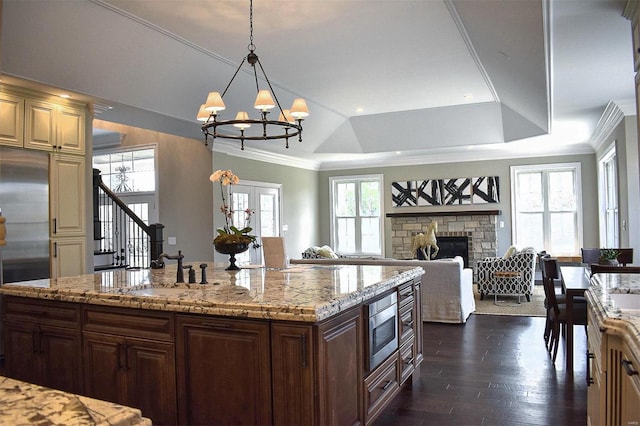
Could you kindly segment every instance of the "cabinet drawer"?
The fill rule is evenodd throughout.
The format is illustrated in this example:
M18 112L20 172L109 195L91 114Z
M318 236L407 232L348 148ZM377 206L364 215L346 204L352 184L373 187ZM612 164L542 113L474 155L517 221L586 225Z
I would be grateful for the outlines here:
M413 339L413 337L415 334L415 320L414 313L413 304L408 304L408 305L401 307L399 311L399 344L401 345L406 342Z
M589 346L589 348L593 350L593 355L598 368L602 369L602 353L603 349L602 342L602 333L599 328L599 325L593 313L592 309L588 309L588 320L587 331Z
M400 285L398 288L398 306L403 306L413 301L414 297L413 282L409 281Z
M385 407L386 403L394 397L399 391L399 359L397 352L392 355L371 374L365 380L365 399L366 419L365 423L370 423L379 413Z
M149 311L133 311L137 313L132 313L133 309L95 306L84 306L82 315L84 326L84 330L87 331L150 339L170 341L174 341L174 327L172 314L167 312Z
M400 383L401 385L411 376L415 369L414 347L413 342L408 342L400 348L399 357L400 355Z
M71 328L80 328L80 306L74 303L6 296L3 299L3 319L11 321L18 321L37 324L43 324Z

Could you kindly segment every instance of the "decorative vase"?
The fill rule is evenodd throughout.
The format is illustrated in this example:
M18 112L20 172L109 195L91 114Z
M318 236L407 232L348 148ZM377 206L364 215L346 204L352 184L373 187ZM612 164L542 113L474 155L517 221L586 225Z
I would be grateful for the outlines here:
M608 259L600 258L598 263L601 265L612 266L619 266L619 263L617 259Z
M235 255L239 253L245 252L249 247L249 243L219 243L214 245L216 251L222 254L228 254L230 257L230 265L224 270L241 270L236 264L236 260Z

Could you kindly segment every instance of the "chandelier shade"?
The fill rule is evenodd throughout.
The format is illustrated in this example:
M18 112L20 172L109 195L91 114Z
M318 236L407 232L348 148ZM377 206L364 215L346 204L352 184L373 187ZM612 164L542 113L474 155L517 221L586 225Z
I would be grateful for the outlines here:
M310 114L305 100L301 98L295 99L291 108L283 110L270 82L258 57L255 53L255 46L253 42L253 1L250 0L250 42L248 46L249 54L242 60L222 94L216 91L210 92L204 104L200 106L196 118L199 122L203 122L201 129L205 137L206 146L210 137L214 140L220 138L241 141L241 150L244 150L244 140L261 141L285 139L285 148L289 148L289 138L297 137L299 142L302 142L302 121ZM251 65L256 87L256 95L254 106L259 112L259 118L250 118L248 113L244 111L239 111L233 120L225 120L220 117L220 113L226 109L223 99L227 91L245 62ZM267 116L275 107L279 115L277 120L269 120ZM269 89L260 89L259 80L265 81ZM249 134L248 129L255 124L255 129ZM259 79L258 72L258 67L262 75Z

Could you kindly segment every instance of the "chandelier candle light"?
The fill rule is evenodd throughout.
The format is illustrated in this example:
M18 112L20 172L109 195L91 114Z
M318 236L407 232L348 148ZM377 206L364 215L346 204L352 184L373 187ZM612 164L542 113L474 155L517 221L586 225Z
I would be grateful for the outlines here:
M244 140L268 140L285 139L287 148L289 148L289 138L298 136L298 141L302 143L302 121L309 113L305 100L301 98L295 99L290 110L283 110L270 82L258 57L255 53L255 46L253 42L253 1L250 0L250 42L248 46L249 53L242 61L222 94L218 92L210 92L205 103L201 105L197 115L197 120L203 122L201 129L205 136L205 145L208 145L208 137L221 138L241 141L241 149L244 150ZM226 109L223 99L226 93L245 61L251 65L256 85L257 96L253 107L260 111L260 119L251 119L246 111L239 111L233 120L218 120L218 113ZM258 75L256 64L258 64L261 72L270 90L260 89L258 82ZM278 120L267 120L267 113L277 106L280 112ZM249 135L248 130L254 124L261 126L262 130ZM240 130L240 134L228 132L224 126L232 126Z

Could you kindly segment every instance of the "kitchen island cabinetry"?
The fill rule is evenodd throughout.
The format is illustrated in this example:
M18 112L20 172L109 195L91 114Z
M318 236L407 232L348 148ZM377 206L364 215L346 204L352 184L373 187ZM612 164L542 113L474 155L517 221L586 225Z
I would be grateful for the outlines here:
M82 310L83 328L83 362L85 393L89 397L114 402L141 409L155 424L164 425L177 424L176 373L173 317L171 313L132 309L84 305Z
M226 318L176 315L178 372L180 424L249 424L254 425L271 423L271 389L269 323L264 321L238 320Z
M22 353L33 340L32 336L50 328L70 329L77 337L74 358L60 353L61 362L80 375L72 379L85 395L139 408L156 424L253 424L364 425L372 423L400 389L401 358L412 367L404 370L403 379L408 380L417 365L421 328L417 327L416 285L423 270L419 268L343 265L337 275L334 267L299 267L286 271L245 270L238 272L216 271L211 265L210 285L175 283L176 267L160 270L105 271L89 275L7 284L0 288L4 303L13 308L3 310L5 336L20 336L6 340L8 375L16 378L31 371L32 358L23 359ZM378 329L369 322L370 306L397 293L402 287L401 304L385 305L384 312L395 312L390 320L385 318L384 347L402 335L402 355L397 343L376 368L368 370L374 351L367 337ZM406 321L400 330L398 313L401 308Z
M3 328L3 339L5 350L5 374L16 379L73 393L82 393L82 382L81 371L78 367L81 362L81 341L79 305L67 303L16 298L4 298L2 308L4 317Z
M640 281L635 274L610 273L594 275L591 279L591 286L585 294L588 302L588 341L587 366L588 398L587 421L588 425L604 425L608 426L638 424L640 420L640 361L638 357L640 353L640 319L637 310L618 309L612 294L620 293L634 297L640 297Z

